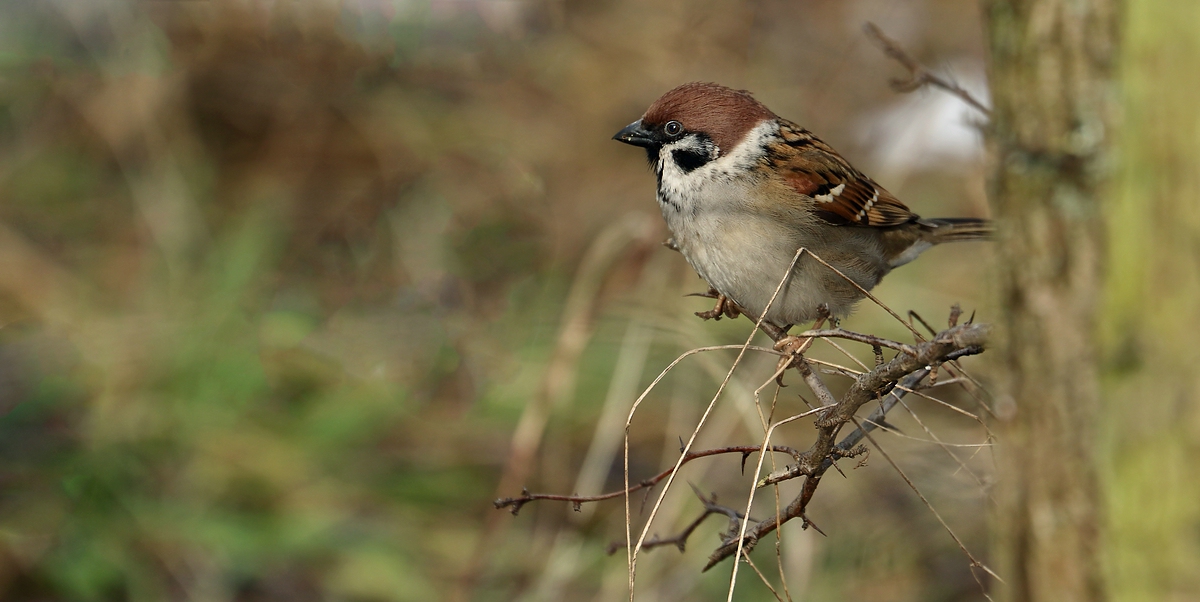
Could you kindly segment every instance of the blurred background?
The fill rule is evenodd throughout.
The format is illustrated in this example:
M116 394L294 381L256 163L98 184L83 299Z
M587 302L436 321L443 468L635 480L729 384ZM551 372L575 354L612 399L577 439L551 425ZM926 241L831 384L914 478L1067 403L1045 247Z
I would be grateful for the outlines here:
M620 488L622 428L631 401L682 351L745 340L749 321L702 322L691 315L712 302L682 295L706 289L681 257L658 244L666 237L643 152L608 140L663 92L685 81L708 80L751 90L775 112L807 126L924 216L988 215L979 115L950 96L930 91L897 96L887 80L904 74L861 34L873 20L921 60L987 98L980 6L959 0L754 1L380 0L155 2L2 0L0 4L0 600L614 600L626 595L626 557L605 550L625 535L621 500L583 507L538 501L514 517L490 503L521 490L588 494ZM1118 600L1200 600L1200 483L1194 461L1200 451L1199 377L1189 363L1200 310L1200 118L1196 109L1199 8L1188 3L1129 0L1126 28L1122 163L1110 203L1109 287L1105 312L1103 458L1109 516L1109 576ZM764 541L753 557L795 599L978 600L982 592L957 544L882 458L873 455L864 467L827 477L808 514L828 536L788 524L779 551ZM903 434L879 439L973 553L986 560L991 448L931 446L925 427L947 443L987 444L985 425L929 400L911 399L916 415L892 414ZM736 353L695 355L677 366L645 399L630 431L633 481L670 467ZM989 322L990 248L977 244L934 249L874 291L896 311L914 310L940 328L953 302ZM647 600L724 600L731 564L699 572L727 523L712 517L680 552L671 546L642 553L637 588ZM749 356L702 432L697 448L759 444L762 432L752 392L774 371L773 357ZM753 481L733 455L689 464L650 531L670 536L702 511L686 482L736 505ZM843 326L907 341L905 329L865 303ZM748 570L739 576L738 600L776 599ZM799 421L777 432L777 443L808 447L812 423ZM776 417L806 409L801 385L778 393ZM987 414L971 396L948 388L939 398L967 413ZM763 489L752 516L773 512L774 495ZM987 354L966 365L987 382ZM815 356L850 365L836 349L821 347Z

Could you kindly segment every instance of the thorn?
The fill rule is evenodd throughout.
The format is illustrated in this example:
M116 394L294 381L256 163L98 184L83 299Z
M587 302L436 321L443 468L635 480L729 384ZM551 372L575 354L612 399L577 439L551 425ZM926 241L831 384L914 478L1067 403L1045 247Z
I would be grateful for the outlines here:
M832 464L832 467L844 478L848 478L847 476L837 464L835 460Z
M811 527L823 536L828 537L826 533L822 530L805 515L801 515L802 521L802 528L807 529Z

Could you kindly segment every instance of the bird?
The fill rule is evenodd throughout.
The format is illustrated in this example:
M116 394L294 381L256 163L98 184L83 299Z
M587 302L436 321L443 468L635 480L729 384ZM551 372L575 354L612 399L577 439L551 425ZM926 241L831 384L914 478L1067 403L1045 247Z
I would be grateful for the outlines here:
M913 260L926 249L945 242L988 240L994 228L989 220L978 218L922 218L810 131L775 114L749 92L707 82L691 82L668 91L650 105L641 117L616 133L612 139L644 148L657 180L657 201L672 237L666 244L679 252L711 288L707 295L718 299L714 310L696 313L705 319L744 313L785 331L796 324L829 319L835 322L849 315L855 306L890 271Z

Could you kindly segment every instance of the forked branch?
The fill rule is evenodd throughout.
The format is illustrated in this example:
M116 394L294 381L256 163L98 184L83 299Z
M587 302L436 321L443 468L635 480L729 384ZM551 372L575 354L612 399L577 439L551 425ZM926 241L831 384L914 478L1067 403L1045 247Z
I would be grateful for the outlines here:
M719 514L727 517L730 524L726 532L727 537L736 536L740 522L746 518L737 510L717 503L717 495L713 492L707 499L695 485L690 485L704 507L703 512L678 534L670 537L662 538L655 536L643 543L643 549L647 550L667 545L674 545L681 552L685 551L687 541L695 530L710 516ZM609 556L625 546L625 541L618 541L610 544L606 552Z
M525 504L540 500L570 502L578 509L581 504L597 502L622 496L643 489L650 488L670 475L674 469L670 468L625 489L589 496L531 493L524 490L520 496L496 499L492 502L496 509L511 508L512 515L516 516ZM681 464L685 464L697 459L717 455L737 453L742 454L743 467L747 457L762 450L759 446L732 446L687 453ZM769 447L770 452L787 454L798 460L800 451L787 446L777 446Z
M879 27L869 21L864 27L865 33L890 57L897 61L909 71L909 79L892 79L890 83L894 90L905 93L914 91L924 86L929 85L940 88L956 96L985 115L990 115L991 111L981 102L976 99L966 90L956 83L934 73L912 57L900 46L899 42L886 36Z
M928 374L930 366L963 356L983 352L991 328L981 324L965 324L944 330L931 340L915 345L913 354L899 353L892 360L858 376L841 400L817 416L818 438L807 451L801 453L797 462L776 478L768 477L760 485L800 476L807 477L801 493L778 514L755 524L747 532L742 548L748 551L763 536L775 530L782 524L796 518L804 519L806 509L825 471L833 466L833 461L846 455L868 431L880 423L886 410L884 404L877 411L878 417L874 416L838 444L836 439L841 427L852 419L863 405L878 400L883 403L883 396L888 395L903 378L905 388L912 389ZM738 550L738 537L725 540L710 557L705 571ZM805 379L820 399L830 394L818 377ZM797 363L803 365L804 357L797 357Z
M804 513L824 474L838 459L859 456L867 451L859 444L868 433L883 424L888 411L898 403L909 390L915 390L937 365L982 352L991 329L987 325L969 323L953 326L939 333L930 340L908 345L837 329L800 332L799 337L836 337L870 344L876 350L877 364L873 370L857 375L849 390L838 401L802 355L790 356L791 362L824 406L816 410L817 440L805 451L778 445L766 447L771 452L789 454L795 463L762 479L756 485L763 486L802 476L806 478L802 491L776 516L748 524L742 546L747 553L759 539L790 520L801 517L806 527L813 526ZM593 496L523 493L516 497L498 499L493 502L497 509L508 507L515 515L525 504L539 500L571 502L577 510L581 504L611 499L652 487L673 474L673 467L624 489ZM697 493L705 508L704 513L682 532L672 537L651 539L643 546L647 548L671 544L682 548L690 535L709 515L718 514L728 515L735 527L740 527L741 514ZM764 449L760 446L733 446L688 453L680 460L679 466L700 458L723 454L740 453L744 464L747 457ZM730 528L723 537L721 545L710 556L705 570L737 552L740 529ZM853 431L837 442L837 437L843 425L851 421L862 405L878 400L879 407ZM788 335L783 330L763 328L776 341ZM883 347L899 351L890 361L882 362Z

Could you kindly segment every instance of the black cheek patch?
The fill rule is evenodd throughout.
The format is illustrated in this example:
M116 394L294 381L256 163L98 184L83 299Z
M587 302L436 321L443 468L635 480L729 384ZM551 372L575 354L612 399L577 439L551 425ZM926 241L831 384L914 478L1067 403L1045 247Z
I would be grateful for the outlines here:
M706 164L712 160L709 154L686 150L672 150L672 156L674 161L685 173L689 173L694 170Z

